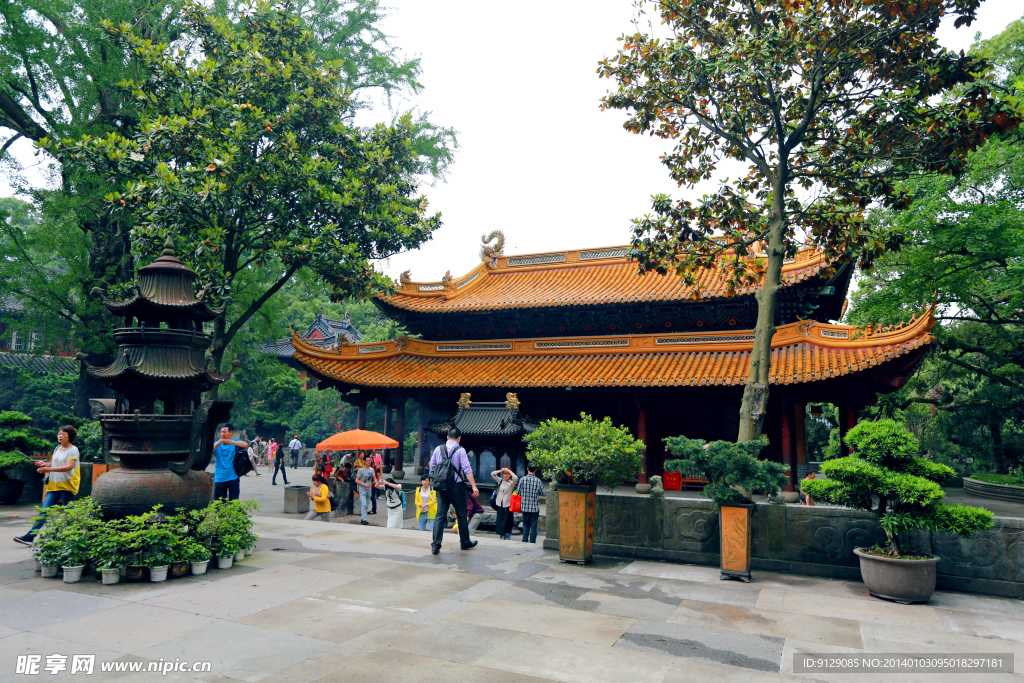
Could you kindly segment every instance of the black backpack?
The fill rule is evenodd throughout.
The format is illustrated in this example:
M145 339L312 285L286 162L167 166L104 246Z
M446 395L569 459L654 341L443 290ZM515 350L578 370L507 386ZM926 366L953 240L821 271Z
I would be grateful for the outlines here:
M236 447L236 452L234 457L233 466L237 476L241 477L254 469L253 465L248 455L247 449L240 447Z
M447 492L452 492L455 488L455 475L452 460L454 454L461 447L457 444L454 450L450 452L447 451L446 444L438 445L438 450L445 455L443 456L431 472L430 478L433 486Z

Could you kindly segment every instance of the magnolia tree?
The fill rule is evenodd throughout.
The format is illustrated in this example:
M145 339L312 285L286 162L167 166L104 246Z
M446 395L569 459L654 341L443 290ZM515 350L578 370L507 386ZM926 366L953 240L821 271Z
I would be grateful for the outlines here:
M600 63L599 73L618 82L617 90L604 97L602 107L628 111L625 128L676 142L662 160L678 185L691 187L712 177L721 162L735 159L747 166L746 173L724 182L718 192L695 201L654 196L652 213L634 221L633 251L642 271L676 272L692 285L703 268L723 268L733 293L756 290L758 313L753 351L740 411L739 442L758 439L767 408L771 347L783 261L807 241L823 250L832 269L855 259L863 266L898 243L874 236L863 224L864 210L875 204L897 210L907 207L909 196L896 185L902 179L925 173L959 174L968 153L991 135L1017 127L1021 116L1012 103L995 98L984 85L990 65L981 57L954 53L940 47L934 35L944 17L956 16L955 25L971 24L981 0L723 0L711 3L688 0L636 0L641 17L650 6L663 20L661 29L624 36L617 55Z

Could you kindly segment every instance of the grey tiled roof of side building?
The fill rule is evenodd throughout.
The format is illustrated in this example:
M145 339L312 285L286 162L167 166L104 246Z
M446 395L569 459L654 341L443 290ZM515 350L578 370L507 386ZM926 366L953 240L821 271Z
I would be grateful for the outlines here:
M77 375L79 371L79 361L72 356L56 356L40 354L27 354L12 352L0 352L0 366L24 369L42 375L50 374L65 375Z

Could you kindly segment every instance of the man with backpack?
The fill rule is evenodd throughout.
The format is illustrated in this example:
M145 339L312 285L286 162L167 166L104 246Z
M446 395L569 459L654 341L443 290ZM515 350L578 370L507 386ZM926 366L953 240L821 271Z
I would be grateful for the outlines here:
M289 446L293 470L296 469L298 465L298 460L299 452L303 447L302 443L298 440L298 435L294 435L288 446Z
M442 543L445 524L449 507L454 507L459 529L461 548L467 550L477 546L477 541L470 538L466 509L466 480L471 485L473 498L478 497L479 493L468 457L464 448L460 446L461 432L454 427L448 430L446 443L436 448L433 452L428 466L432 484L437 495L437 512L436 519L443 521L434 525L431 548L434 555L439 554Z

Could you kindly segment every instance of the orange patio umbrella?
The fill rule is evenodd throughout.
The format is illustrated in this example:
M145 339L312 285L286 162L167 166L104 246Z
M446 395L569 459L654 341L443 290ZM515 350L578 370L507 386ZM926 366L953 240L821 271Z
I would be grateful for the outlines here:
M316 450L359 450L393 448L400 446L397 441L383 434L371 431L358 429L338 433L317 444Z

